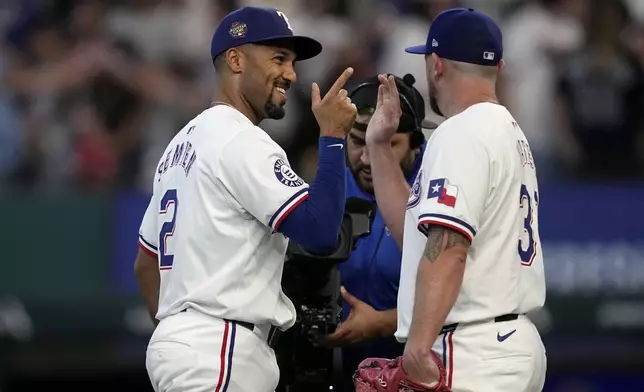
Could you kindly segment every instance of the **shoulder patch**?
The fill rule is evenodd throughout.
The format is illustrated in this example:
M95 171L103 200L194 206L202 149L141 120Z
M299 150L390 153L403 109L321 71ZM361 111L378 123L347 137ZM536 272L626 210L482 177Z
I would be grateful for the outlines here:
M422 170L423 169L419 170L413 183L410 190L410 193L407 205L407 209L413 208L418 205L420 200L420 196L422 192Z
M304 181L291 169L289 165L285 163L282 159L277 159L274 165L274 172L277 179L283 184L290 187L298 187L304 184Z
M450 207L455 207L456 202L458 193L458 187L449 183L449 182L445 177L440 179L434 179L430 181L427 199L436 199L439 204L443 204Z

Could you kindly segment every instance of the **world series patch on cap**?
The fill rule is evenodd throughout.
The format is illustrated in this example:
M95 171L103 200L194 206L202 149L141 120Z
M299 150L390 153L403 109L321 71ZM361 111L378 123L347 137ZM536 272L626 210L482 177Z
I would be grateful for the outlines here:
M503 59L503 53L502 32L494 20L485 14L470 8L452 8L439 13L432 22L428 34L426 44L405 48L407 53L428 55L434 53L440 57L450 60L486 66L495 66Z
M286 41L292 45L296 56L296 60L300 61L316 57L322 50L322 45L316 40L310 37L295 35L287 17L284 13L274 8L254 7L249 6L238 9L225 16L216 29L211 44L211 58L215 57L229 49L246 44L257 43L265 43L273 41Z

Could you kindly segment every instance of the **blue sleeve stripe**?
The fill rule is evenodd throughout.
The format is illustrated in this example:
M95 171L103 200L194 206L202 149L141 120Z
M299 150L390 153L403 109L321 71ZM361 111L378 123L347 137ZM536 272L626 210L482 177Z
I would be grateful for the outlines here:
M139 241L142 246L149 250L155 252L153 253L158 253L158 248L147 241L140 235L139 236Z
M269 226L276 230L279 225L288 214L296 206L304 200L308 195L308 187L298 191L293 195L285 202L281 205L273 215L269 221Z
M466 235L469 239L471 241L476 234L476 232L472 226L465 222L461 220L447 215L439 214L421 214L418 220L418 224L419 230L423 231L423 226L430 224L436 224L449 227L454 229Z

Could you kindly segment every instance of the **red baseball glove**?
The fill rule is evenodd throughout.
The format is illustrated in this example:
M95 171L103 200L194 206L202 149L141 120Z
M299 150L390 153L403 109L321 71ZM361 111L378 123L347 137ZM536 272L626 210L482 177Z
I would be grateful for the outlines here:
M402 356L392 360L379 358L369 358L362 361L359 366L353 377L353 382L357 392L451 392L446 383L446 377L444 367L439 357L432 351L432 357L436 363L439 369L440 379L430 387L410 380L402 366Z

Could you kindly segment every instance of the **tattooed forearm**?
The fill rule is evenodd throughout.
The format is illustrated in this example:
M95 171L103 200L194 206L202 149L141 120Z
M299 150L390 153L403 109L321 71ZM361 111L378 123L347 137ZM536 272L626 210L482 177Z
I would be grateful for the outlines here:
M436 225L431 225L427 233L427 241L423 256L432 262L437 260L441 252L447 249L460 245L467 247L469 247L470 243L468 239L462 234L452 229Z
M426 246L424 252L424 256L433 263L437 259L441 252L443 248L444 237L447 229L441 226L431 226L427 233L427 239Z

